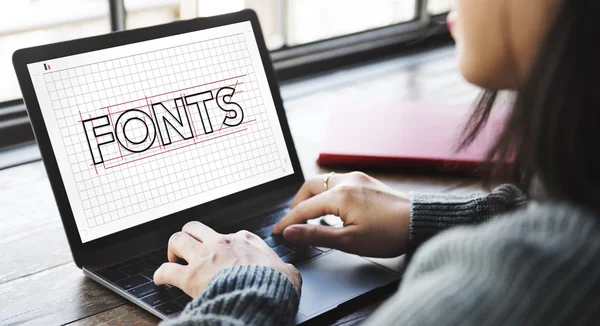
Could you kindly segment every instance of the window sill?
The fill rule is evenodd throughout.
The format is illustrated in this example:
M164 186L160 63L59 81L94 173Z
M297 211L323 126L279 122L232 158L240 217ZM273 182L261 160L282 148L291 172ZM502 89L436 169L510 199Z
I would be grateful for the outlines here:
M0 170L7 169L16 166L33 162L41 160L41 156L36 142L28 142L30 143L15 146L1 150L0 151Z

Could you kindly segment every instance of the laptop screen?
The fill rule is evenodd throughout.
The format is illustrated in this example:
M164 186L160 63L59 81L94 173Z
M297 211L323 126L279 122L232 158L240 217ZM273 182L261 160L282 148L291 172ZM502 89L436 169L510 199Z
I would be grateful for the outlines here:
M28 68L80 236L84 243L265 183L290 175L294 173L250 21L234 24L29 64Z

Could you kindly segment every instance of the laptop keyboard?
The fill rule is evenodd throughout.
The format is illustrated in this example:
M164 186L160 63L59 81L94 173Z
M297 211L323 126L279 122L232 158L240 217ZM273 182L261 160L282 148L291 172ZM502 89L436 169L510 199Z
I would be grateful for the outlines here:
M181 311L192 298L187 295L181 290L175 287L168 285L156 286L152 279L155 271L162 263L166 261L166 247L118 264L109 267L97 272L101 276L108 281L157 310L164 315L170 315Z
M158 311L167 316L181 311L193 299L176 287L168 285L156 286L152 280L154 272L162 263L166 262L166 247L106 268L97 272L101 277L114 284ZM283 237L272 235L271 232L273 225L252 231L264 240L285 263L298 264L327 252L331 249L302 246L298 246L287 242Z
M277 236L270 234L273 226L269 226L253 232L264 240L265 242L285 263L298 264L322 254L330 250L325 248L318 248L307 246L299 246L288 242L281 236Z

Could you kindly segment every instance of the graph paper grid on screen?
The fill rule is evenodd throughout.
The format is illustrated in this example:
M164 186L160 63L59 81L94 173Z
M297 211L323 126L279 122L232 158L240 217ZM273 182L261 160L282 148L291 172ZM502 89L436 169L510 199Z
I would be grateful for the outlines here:
M44 105L40 103L54 148L56 142L64 151L55 152L63 178L69 198L83 243L88 241L293 173L289 158L253 33L249 23L239 23L209 30L177 35L177 41L161 47L161 39L143 42L149 45L143 50L114 52L85 54L71 66L68 60L56 59L29 69L44 70L36 79L47 95Z

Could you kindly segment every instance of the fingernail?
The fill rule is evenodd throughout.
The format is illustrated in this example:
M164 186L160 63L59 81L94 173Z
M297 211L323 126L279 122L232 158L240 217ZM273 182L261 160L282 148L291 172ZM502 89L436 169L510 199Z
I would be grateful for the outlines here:
M177 232L175 233L171 236L171 237L169 241L173 240L181 234L181 232Z
M278 228L278 225L275 225L272 229L272 233L275 234L279 233L277 232Z
M194 225L200 223L199 221L192 221L188 222L185 224L183 228L184 228L189 225L189 226Z
M300 232L298 228L291 226L284 230L284 234L283 234L285 239L293 242L297 242L298 241L300 236Z
M152 279L155 283L156 285L156 276L159 271L160 269L161 271L162 265L157 269L156 270L153 275Z

